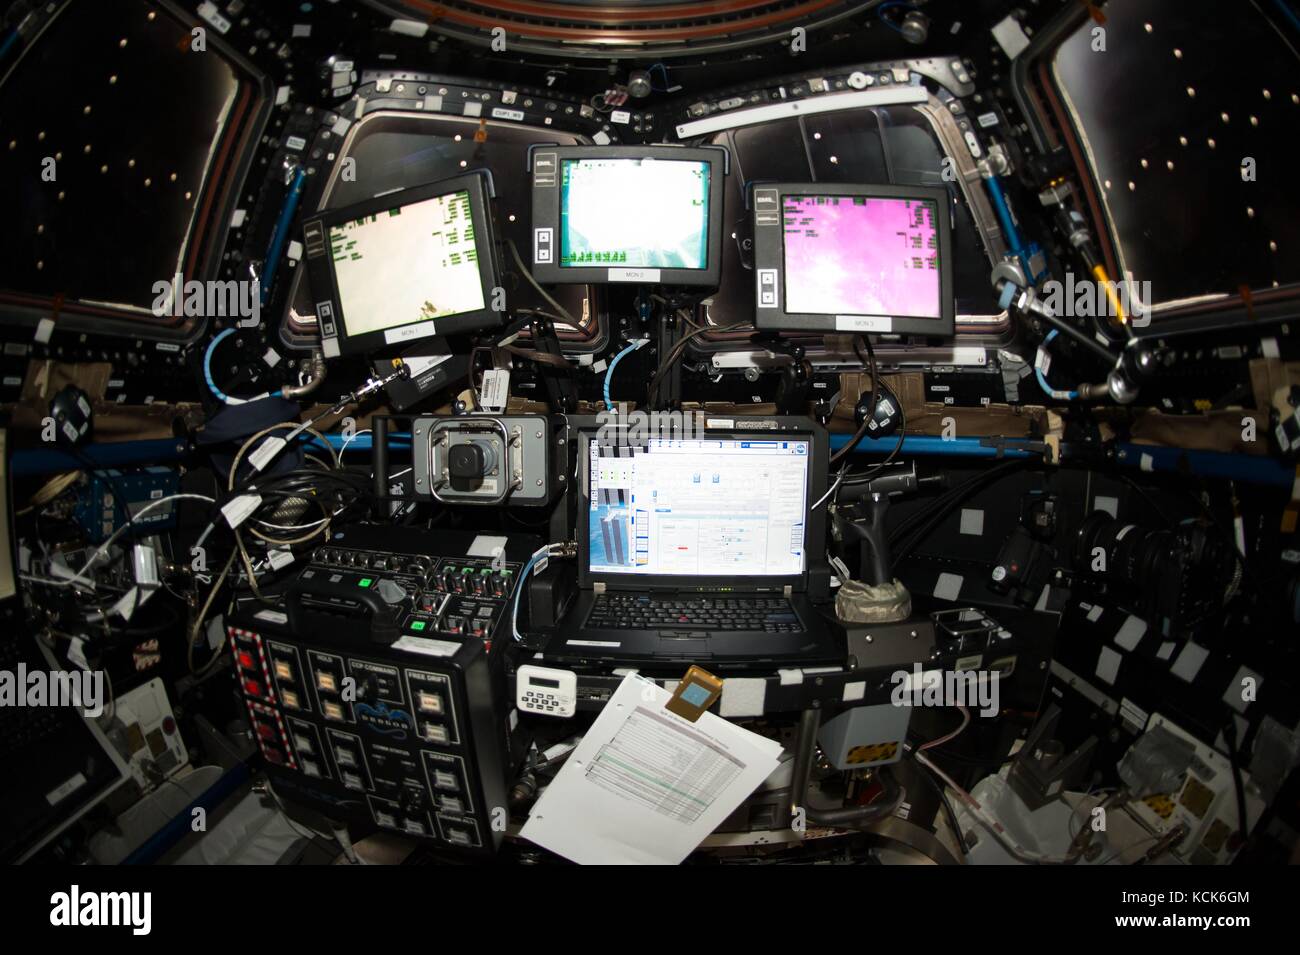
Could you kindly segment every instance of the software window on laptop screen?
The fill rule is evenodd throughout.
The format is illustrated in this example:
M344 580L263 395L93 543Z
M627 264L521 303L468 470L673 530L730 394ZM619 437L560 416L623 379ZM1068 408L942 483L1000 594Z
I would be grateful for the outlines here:
M687 576L794 576L804 572L810 442L805 439L677 439L652 439L643 447L615 447L589 443L588 475L590 491L588 530L589 569L594 573Z

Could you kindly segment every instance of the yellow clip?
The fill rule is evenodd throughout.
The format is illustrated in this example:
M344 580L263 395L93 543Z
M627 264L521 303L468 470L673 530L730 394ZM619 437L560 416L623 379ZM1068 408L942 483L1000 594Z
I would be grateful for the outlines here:
M699 667L692 664L676 688L671 699L664 705L667 710L691 722L696 722L700 717L716 700L722 691L724 681Z
M1111 305L1113 314L1121 325L1127 323L1128 317L1119 296L1117 284L1111 282L1104 266L1099 263L1092 271L1095 278L1107 296Z

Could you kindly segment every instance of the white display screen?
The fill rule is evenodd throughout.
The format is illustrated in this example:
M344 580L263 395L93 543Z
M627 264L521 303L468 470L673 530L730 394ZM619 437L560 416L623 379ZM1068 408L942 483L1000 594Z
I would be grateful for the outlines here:
M560 250L560 267L617 268L703 269L708 267L708 242L710 163L701 161L617 158L562 160Z
M459 191L388 210L330 227L330 244L343 324L349 337L484 309L485 301L468 191Z
M730 577L797 576L804 570L810 440L728 438L683 440L651 439L642 447L601 446L596 440L588 444L588 565L591 572L605 574Z

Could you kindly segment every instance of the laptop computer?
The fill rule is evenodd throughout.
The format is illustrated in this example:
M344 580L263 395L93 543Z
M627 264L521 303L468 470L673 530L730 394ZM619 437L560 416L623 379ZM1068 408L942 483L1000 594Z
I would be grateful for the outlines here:
M826 432L809 419L792 417L722 418L673 416L670 425L643 433L616 426L580 431L578 442L578 598L544 653L548 661L595 663L734 661L740 663L836 661L844 656L835 633L809 601L810 568L825 563L825 510L811 506L825 494L829 452Z

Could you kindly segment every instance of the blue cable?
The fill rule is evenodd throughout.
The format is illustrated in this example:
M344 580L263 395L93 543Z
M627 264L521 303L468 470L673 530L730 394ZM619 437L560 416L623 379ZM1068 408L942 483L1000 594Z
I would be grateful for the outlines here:
M909 435L904 436L904 442L900 453L904 456L932 456L990 458L1039 456L1040 452L1021 446L1032 442L1028 439L944 438L938 435ZM873 455L886 456L892 453L897 446L897 437L872 438L863 436L854 448L854 455ZM830 450L835 451L850 443L853 435L846 433L835 433L830 435Z
M1047 382L1041 370L1035 368L1035 374L1039 384L1044 393L1049 396L1054 396L1054 391ZM1068 392L1071 398L1078 396L1073 392Z
M1070 401L1078 398L1078 390L1071 390L1060 392L1049 385L1042 370L1035 364L1034 370L1038 382L1043 391L1050 396L1055 397L1060 394L1064 394ZM1058 330L1052 329L1045 338L1042 346L1045 352L1053 339L1058 335Z
M3 60L10 52L17 43L19 36L17 29L12 29L0 45L0 60Z
M886 2L879 4L876 9L879 20L886 25L897 32L902 33L902 28L884 16L883 10L894 8L904 8L908 10L917 10L915 5L905 0L886 0Z
M306 178L306 169L300 165L294 176L274 230L264 266L260 292L261 304L265 305L272 287L287 234L301 196Z
M225 339L235 333L236 329L232 327L224 330L215 335L209 343L205 351L203 361L203 370L205 381L213 395L224 404L230 404L233 400L218 388L213 378L211 368L211 359L217 345ZM281 397L281 391L277 390L269 394L270 397ZM241 403L238 399L234 403Z
M617 354L612 360L606 371L603 387L603 395L607 410L612 411L616 410L611 398L610 389L613 372L620 361L627 355L646 344L647 339L641 339L630 344Z
M550 544L535 554L527 561L520 574L512 607L512 635L515 641L522 641L522 636L518 629L518 613L521 596L527 580L534 567L541 559L549 557Z
M667 68L662 62L656 62L647 68L647 74L653 75L656 68L660 71L664 84L663 88L653 87L653 78L651 79L652 89L659 92L671 92L675 91L671 83Z
M1010 212L1004 191L998 177L990 175L985 182L1010 250L1024 265L1025 255L1024 248Z
M1296 14L1284 0L1274 0L1274 5L1279 11L1290 23L1293 28L1300 32L1300 19Z
M210 390L215 397L224 404L229 402L229 397L222 392L216 385L211 372L211 359L217 345L226 338L235 333L235 328L230 328L216 334L208 345L203 358L203 371L205 380Z

